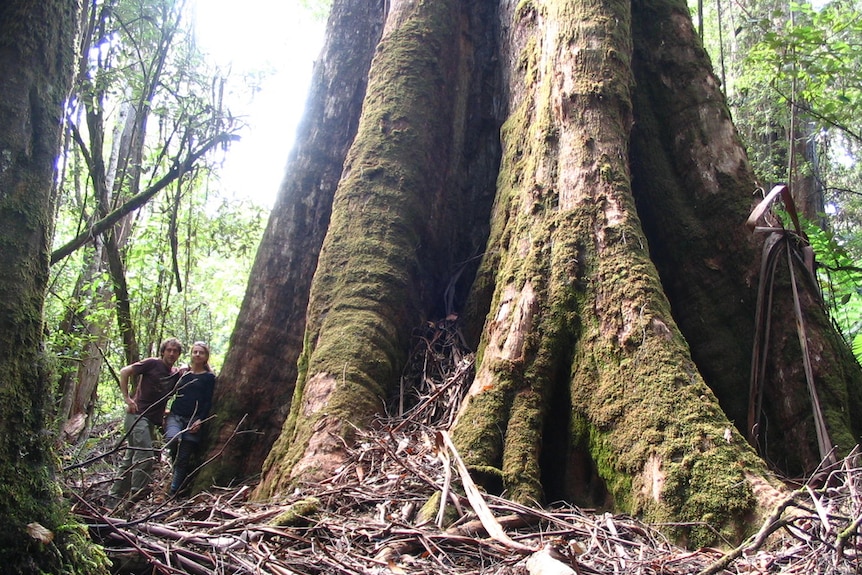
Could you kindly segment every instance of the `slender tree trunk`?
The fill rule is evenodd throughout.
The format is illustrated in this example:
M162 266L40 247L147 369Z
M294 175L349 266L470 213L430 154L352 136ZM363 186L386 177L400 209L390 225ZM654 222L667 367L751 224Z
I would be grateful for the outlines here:
M80 310L110 309L112 305L112 291L109 285L99 284L95 291L84 290L84 286L90 286L109 265L102 235L94 239L93 257L87 258L68 307L63 324L73 337L80 337L84 339L83 349L78 354L80 359L76 370L65 373L61 379L62 397L60 415L66 440L75 441L85 436L92 425L92 416L97 400L98 386L104 361L102 351L106 346L109 329L109 316L89 313L82 317ZM125 179L125 167L130 165L139 166L141 152L132 147L132 137L137 123L133 108L127 104L118 116L111 140L111 148L104 176L104 188L111 192L99 203L110 202L112 206L120 202L121 190L117 188L118 179ZM114 227L113 233L118 233L119 247L125 245L131 229L130 217L126 217ZM140 358L133 332L123 349L132 351L125 356L128 364ZM103 135L107 127L100 119L99 125L91 125L90 129ZM120 325L130 325L130 308L123 311L123 317L129 317ZM98 174L91 174L94 182L99 180ZM103 143L104 137L90 139ZM134 162L130 162L130 154L135 156ZM128 296L126 292L125 299L128 305Z
M5 571L17 573L104 572L80 530L70 529L68 513L58 495L53 456L45 431L51 411L52 387L43 346L42 313L48 270L52 184L59 147L63 109L73 74L73 53L79 6L77 2L52 0L36 1L13 0L0 7L0 141L0 267L0 417L0 514L4 522L0 534L0 560Z
M70 355L77 356L74 369L66 369L60 378L59 387L62 394L58 416L65 440L74 443L85 437L92 426L92 417L97 400L97 391L104 359L101 352L106 341L109 318L105 314L98 319L91 319L92 311L96 309L108 309L111 304L111 296L105 285L100 285L95 292L83 288L98 280L98 275L104 268L104 259L101 244L97 239L93 257L87 258L70 298L61 327L69 341L82 343L79 349L69 351ZM87 310L87 314L82 314L82 310Z
M806 119L804 114L797 112L793 121L792 152L795 159L792 164L794 169L791 175L790 183L795 203L800 215L804 217L822 229L826 227L825 214L824 193L819 165L816 140L815 125Z

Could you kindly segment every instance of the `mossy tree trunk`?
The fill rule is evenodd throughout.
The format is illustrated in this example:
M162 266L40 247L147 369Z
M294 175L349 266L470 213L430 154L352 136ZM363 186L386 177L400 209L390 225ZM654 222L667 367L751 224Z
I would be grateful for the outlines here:
M307 106L275 205L259 248L213 401L218 406L219 426L209 426L207 441L210 455L219 454L219 465L209 465L197 476L196 484L202 487L257 475L286 418L294 388L306 321L309 288L329 221L332 201L348 148L355 135L367 81L368 68L381 33L384 17L384 0L334 0L325 43L314 70Z
M92 547L86 544L86 532L73 526L60 495L49 437L51 406L54 399L47 359L44 354L42 312L48 273L52 194L56 161L59 152L63 107L72 79L75 35L79 3L71 0L11 0L0 8L0 143L0 270L0 396L0 515L3 525L0 531L0 563L6 573L104 572Z
M274 494L298 478L309 479L329 474L341 461L343 445L332 437L350 438L355 425L366 426L386 401L392 382L397 381L413 328L433 313L442 314L445 307L443 294L460 264L479 249L474 207L480 215L491 196L496 149L490 138L497 128L491 114L468 114L468 104L486 97L469 82L478 76L479 85L493 82L492 69L473 59L494 37L477 33L482 18L492 20L486 4L466 10L458 0L392 3L368 77L368 87L358 128L333 201L331 218L311 287L303 349L291 413L264 466L259 494ZM464 177L472 168L477 175L472 181Z
M677 320L691 348L692 357L731 421L746 435L749 381L763 242L741 224L758 198L749 166L737 160L742 152L714 79L699 45L692 40L686 8L671 1L633 3L635 18L636 121L632 138L633 188L652 254ZM758 433L765 459L786 474L799 477L810 473L820 462L791 293L784 262L773 306L770 350L766 359L763 425ZM816 287L806 284L801 295L805 329L815 383L824 403L824 417L839 455L854 447L862 434L862 374L849 349L832 327L818 300Z
M289 416L264 465L258 497L275 496L298 482L328 476L340 463L353 426L367 426L397 384L413 327L453 311L443 301L450 292L479 353L476 376L453 431L457 446L484 485L520 500L557 500L612 507L664 522L706 522L729 537L738 537L779 492L767 479L767 465L745 441L762 239L743 225L754 202L755 181L684 2L673 0L510 0L479 2L410 0L393 4L370 69L361 118L332 203L331 217L310 286L302 353L291 343L299 368ZM787 274L776 278L771 350L765 371L764 411L771 426L768 459L788 472L810 471L820 461ZM861 372L826 320L812 285L799 284L814 377L832 443L845 453L859 436ZM696 545L713 539L712 530L694 527L676 533ZM479 269L461 265L484 250Z

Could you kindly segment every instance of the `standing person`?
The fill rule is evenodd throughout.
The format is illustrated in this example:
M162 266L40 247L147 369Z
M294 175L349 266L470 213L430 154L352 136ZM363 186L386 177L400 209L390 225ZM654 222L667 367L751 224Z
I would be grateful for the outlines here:
M191 350L191 365L178 381L175 390L175 396L166 419L166 428L165 435L167 446L173 460L173 473L172 480L168 494L173 497L180 491L187 476L190 457L200 441L200 430L203 422L209 416L216 377L208 363L210 352L209 347L203 342L198 341L193 344Z
M171 378L177 373L176 363L183 350L182 344L175 337L162 341L159 350L160 357L149 358L123 367L120 371L119 384L126 406L124 426L128 442L125 455L119 469L119 476L113 483L110 494L115 503L131 494L131 501L139 501L150 494L154 463L158 456L158 451L153 449L155 427L161 426L172 386ZM141 378L130 395L129 379Z

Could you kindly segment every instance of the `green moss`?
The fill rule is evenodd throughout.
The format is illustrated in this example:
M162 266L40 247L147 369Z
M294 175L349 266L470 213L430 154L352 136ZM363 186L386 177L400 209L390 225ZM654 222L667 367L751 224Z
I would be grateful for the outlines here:
M717 531L725 541L739 541L754 528L745 521L756 504L747 482L742 479L741 471L742 465L729 450L711 449L704 452L697 451L678 462L668 465L665 486L661 496L667 508L657 512L656 520L679 525L670 528L670 532L677 540L694 547L714 543Z
M633 476L625 470L611 437L602 433L597 428L590 426L589 449L599 475L603 480L614 501L616 509L626 512L632 512L634 508L634 494L632 490Z
M515 501L526 503L545 501L539 465L539 457L542 441L542 434L544 419L544 411L541 396L529 389L525 389L517 394L509 414L509 423L506 436L506 445L503 462L503 480L509 497Z
M519 1L515 8L515 20L521 20L527 18L531 19L534 18L537 12L537 8L535 0L519 0Z
M436 522L439 511L442 495L441 491L435 491L420 509L417 515L417 523L419 524ZM442 525L444 528L456 522L460 518L457 509L448 501L444 512Z
M312 516L317 513L320 507L320 501L314 497L310 497L298 501L290 505L288 509L278 515L270 521L271 525L280 527L289 526L298 526L307 524Z
M502 468L503 441L507 416L511 401L513 383L511 378L497 377L493 388L483 392L471 399L470 403L460 417L459 424L452 430L452 438L468 468L488 466Z
M327 425L327 431L349 442L356 426L364 427L379 410L400 374L412 328L423 321L425 310L429 308L429 276L448 263L447 244L437 244L434 224L444 212L452 150L464 136L453 136L453 127L439 118L462 118L465 94L457 93L465 67L459 62L460 29L451 23L460 21L460 2L444 1L414 5L404 19L383 38L371 67L362 116L333 201L332 213L311 290L303 355L291 412L283 432L267 460L265 472L280 484L303 456L317 426ZM317 398L317 409L308 416L303 409L310 379L321 376L334 383L327 397Z

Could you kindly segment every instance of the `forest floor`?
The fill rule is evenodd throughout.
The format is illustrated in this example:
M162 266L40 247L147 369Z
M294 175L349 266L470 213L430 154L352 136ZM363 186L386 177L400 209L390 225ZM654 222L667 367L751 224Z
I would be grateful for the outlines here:
M630 517L563 505L546 507L521 505L477 489L446 432L472 376L472 356L462 345L460 335L443 322L421 334L403 381L401 393L390 409L400 416L380 421L373 429L361 430L347 462L328 480L300 488L280 501L256 501L250 498L254 485L214 488L184 499L165 496L171 468L165 454L158 466L155 493L141 502L107 506L108 493L120 455L120 420L92 432L88 441L64 455L68 466L63 478L75 514L112 559L115 573L225 575L362 574L534 575L665 574L862 574L862 468L856 467L862 456L844 459L818 490L805 485L791 493L760 526L758 533L742 543L726 541L718 548L685 549L670 542L657 527Z
M117 573L270 574L486 574L509 575L755 573L862 573L860 525L862 518L862 471L845 465L833 474L829 490L798 489L763 525L759 534L738 547L686 549L673 545L656 528L629 517L563 506L545 508L524 506L477 490L441 432L419 427L392 432L381 426L380 430L364 432L348 463L330 480L301 488L282 501L258 502L250 500L251 485L214 489L186 498L170 499L163 494L171 473L167 460L159 465L158 489L146 500L112 509L104 505L114 470L109 457L85 472L65 475L75 514L88 525L94 538L105 547Z

